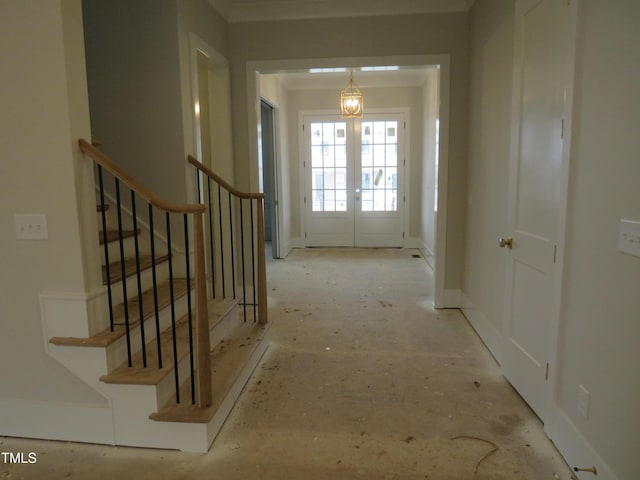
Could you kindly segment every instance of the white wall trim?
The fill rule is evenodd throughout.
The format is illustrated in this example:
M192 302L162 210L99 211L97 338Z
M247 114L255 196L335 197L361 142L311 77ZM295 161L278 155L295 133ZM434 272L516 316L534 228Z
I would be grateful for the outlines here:
M88 294L76 293L42 293L40 297L41 315L46 343L52 337L89 337L103 330L106 326L107 319L103 313L107 311L106 294L106 289L102 287Z
M45 402L39 402L22 399L0 399L0 424L2 429L1 434L5 436L70 441L111 445L115 444L112 409L108 406L102 406Z
M566 413L556 405L552 413L553 421L547 432L569 466L572 467L589 468L593 466L597 467L597 478L600 480L622 480L616 476L608 464L601 458L593 447L582 434ZM581 480L589 480L594 478L593 474L589 473L576 473L576 477Z
M499 364L501 363L502 359L503 336L501 330L495 327L488 318L473 302L464 292L461 293L462 301L462 310L463 314Z

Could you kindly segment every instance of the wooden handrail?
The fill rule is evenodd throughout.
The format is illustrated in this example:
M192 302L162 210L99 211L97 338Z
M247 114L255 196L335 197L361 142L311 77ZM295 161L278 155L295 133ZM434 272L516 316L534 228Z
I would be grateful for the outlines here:
M214 180L228 191L238 197L245 199L264 199L265 196L264 193L249 193L243 192L237 189L232 186L219 176L191 155L188 155L188 161L197 168Z
M138 182L99 150L92 146L90 142L80 138L78 142L81 151L103 167L122 182L133 191L153 206L165 211L175 213L192 214L205 212L206 208L204 204L175 204L162 200Z
M248 193L240 191L232 186L219 176L192 156L188 154L188 162L217 183L226 190L240 199L255 200L257 207L257 218L256 222L258 247L257 250L257 285L254 285L257 291L257 322L264 325L268 322L267 301L266 276L265 240L264 223L264 201L265 197L264 193Z

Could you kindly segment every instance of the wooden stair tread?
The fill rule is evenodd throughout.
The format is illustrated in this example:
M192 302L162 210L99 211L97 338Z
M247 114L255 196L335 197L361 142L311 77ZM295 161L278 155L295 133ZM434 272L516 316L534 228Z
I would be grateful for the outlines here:
M121 263L118 259L117 261L110 262L109 266L110 276L110 280L112 284L122 280L122 272ZM135 256L125 258L125 275L127 278L136 274L137 270ZM140 272L152 268L152 255L144 253L140 255ZM169 257L167 253L166 255L155 255L155 264L158 265L168 260ZM102 266L102 272L103 284L107 285L106 270L106 266Z
M147 359L147 368L143 364L142 352L140 351L133 355L131 368L126 362L107 374L101 377L100 380L107 383L146 385L156 385L167 375L173 372L174 366L174 361L172 339L172 328L170 327L161 333L162 368L158 368L158 356L156 338L146 343ZM189 339L188 318L186 314L176 321L176 330L178 362L189 355ZM236 303L233 299L214 301L212 305L213 312L209 311L209 325L211 329L218 320L220 316L224 317Z
M108 204L97 204L96 207L96 211L99 212L105 212L109 210L110 209L110 205Z
M123 230L121 236L118 229L107 229L107 242L111 242L119 240L121 238L128 238L140 234L141 229L133 230ZM100 230L99 235L99 241L100 245L104 245L104 232Z
M133 355L131 368L126 363L118 367L106 375L100 376L100 381L107 383L146 385L157 385L165 377L174 371L174 359L172 339L173 335L172 328L168 327L161 335L162 368L158 368L158 354L156 340L149 341L146 346L147 360L147 367L144 367L143 362L142 352L140 351ZM188 356L189 352L189 338L188 317L186 315L176 321L176 332L177 356L179 361Z
M114 330L113 332L108 328L88 338L78 337L54 337L49 340L50 343L58 345L98 347L105 347L111 344L120 338L126 335L126 331L124 323L124 306L121 304L114 307ZM155 315L155 310L153 292L153 288L143 292L142 298L143 302L143 317L145 320ZM158 306L159 310L166 308L170 303L169 280L158 284ZM128 305L130 320L130 329L134 328L139 325L139 316L138 299L136 294L135 298L129 300ZM174 280L174 299L178 299L187 294L187 288L186 279L180 278ZM192 280L192 289L194 284Z
M151 414L149 418L154 420L161 421L192 423L208 423L220 408L226 397L238 379L251 356L267 341L266 337L270 324L264 325L251 322L244 322L241 327L236 330L232 336L216 346L211 353L213 401L211 406L204 408L199 408L191 403L190 382L186 383L181 390L181 404L175 404L175 396L159 412Z
M129 292L129 299L127 304L130 326L139 323L140 302L136 291L134 292ZM142 293L142 316L145 320L155 315L155 309L153 287ZM171 304L171 299L170 282L167 280L157 285L158 309L160 311ZM173 284L174 301L186 295L188 290L186 279L182 278L175 278ZM125 325L124 302L113 308L114 325ZM194 288L195 283L192 279L190 288Z

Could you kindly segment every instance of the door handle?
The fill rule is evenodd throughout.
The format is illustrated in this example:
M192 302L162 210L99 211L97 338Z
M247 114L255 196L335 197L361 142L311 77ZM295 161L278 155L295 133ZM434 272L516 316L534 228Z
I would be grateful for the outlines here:
M356 189L355 192L356 193L355 198L356 201L360 200L360 194L359 196L360 190L361 189Z
M499 241L499 246L502 248L506 247L510 249L512 249L513 245L513 240L511 237L507 237L505 238L500 238Z

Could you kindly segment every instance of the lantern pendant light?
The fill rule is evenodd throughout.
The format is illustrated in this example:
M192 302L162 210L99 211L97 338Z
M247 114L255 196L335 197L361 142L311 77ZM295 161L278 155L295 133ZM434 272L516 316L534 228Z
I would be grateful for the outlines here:
M340 116L343 118L361 118L363 115L363 95L361 90L353 80L353 72L351 72L349 83L347 85L340 93Z

